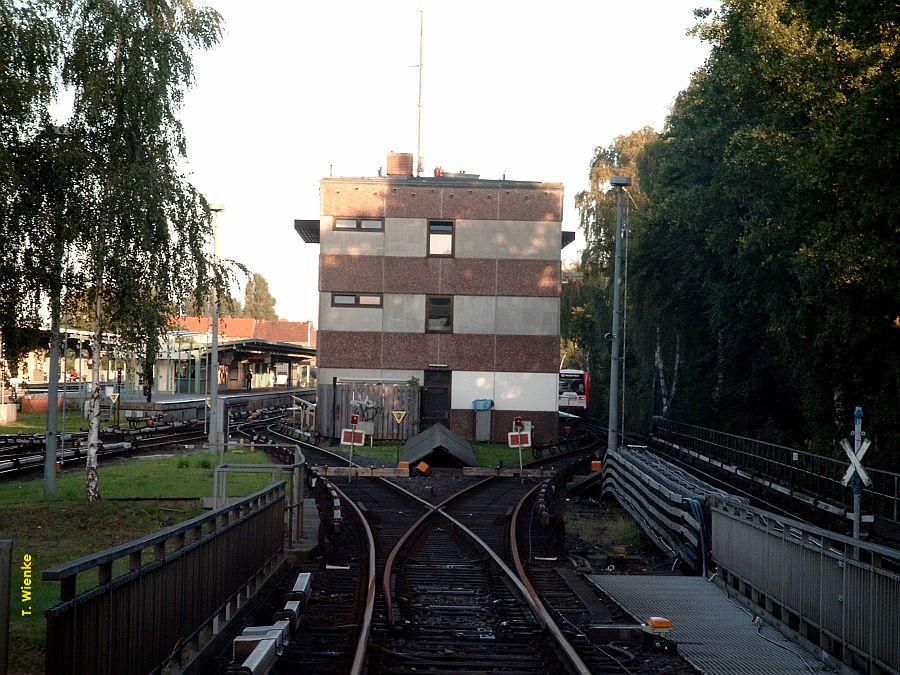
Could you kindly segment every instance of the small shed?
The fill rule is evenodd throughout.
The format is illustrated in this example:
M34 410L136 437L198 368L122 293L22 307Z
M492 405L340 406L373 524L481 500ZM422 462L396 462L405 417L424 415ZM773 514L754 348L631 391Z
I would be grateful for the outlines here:
M406 442L400 459L411 464L424 460L432 466L439 467L479 466L468 440L450 431L445 427L438 423L421 432Z

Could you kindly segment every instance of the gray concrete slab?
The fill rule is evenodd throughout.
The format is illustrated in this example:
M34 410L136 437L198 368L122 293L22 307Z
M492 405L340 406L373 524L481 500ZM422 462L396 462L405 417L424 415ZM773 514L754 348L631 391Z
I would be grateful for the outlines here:
M678 644L680 654L702 673L721 674L799 675L822 671L823 665L799 646L789 641L770 626L764 625L759 635L748 612L730 600L720 588L701 577L626 575L588 575L588 579L638 621L643 622L650 616L661 616L671 620L675 627L668 636Z

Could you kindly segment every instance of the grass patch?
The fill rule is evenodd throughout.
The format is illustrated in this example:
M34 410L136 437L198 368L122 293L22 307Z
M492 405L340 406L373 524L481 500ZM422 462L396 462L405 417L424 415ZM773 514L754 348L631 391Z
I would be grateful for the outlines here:
M44 611L59 600L59 583L40 580L43 570L72 559L117 545L198 515L202 512L199 502L163 501L118 502L107 499L97 504L86 503L83 471L58 474L56 497L47 498L42 495L42 479L0 483L0 537L13 539L13 558L10 639L11 648L10 667L12 673L43 672L43 653L45 634ZM106 497L198 497L211 494L214 461L205 452L161 458L135 459L99 467L101 493ZM268 485L269 475L230 475L228 493L233 496L245 495ZM18 592L22 582L22 572L19 568L26 553L33 557L33 595L30 603L32 615L22 616L23 605ZM225 463L267 463L267 454L260 452L230 452L225 455ZM82 590L97 584L96 572L78 575L78 589ZM128 561L122 561L113 569L116 577L125 570Z
M633 547L641 543L643 534L636 522L629 515L622 513L616 513L594 514L589 516L568 510L565 515L566 527L568 531L578 534L583 540L604 546L620 546Z
M16 434L20 433L41 434L46 433L47 413L24 413L18 412L16 423L0 425L0 434ZM82 427L87 428L88 422L79 411L66 410L65 421L65 431L74 432L80 431ZM63 429L61 410L58 416L59 428ZM100 427L104 426L103 420Z
M209 496L212 491L212 469L217 463L215 458L203 452L189 455L179 454L166 457L129 459L123 462L102 464L99 468L99 480L101 493L104 498L121 497L174 498ZM85 500L85 479L83 471L68 471L57 475L57 495L51 498L43 496L43 478L0 483L0 504L21 504L50 501L80 502ZM233 496L247 494L268 484L268 475L233 475L229 477L229 495ZM225 463L269 463L269 457L264 452L230 452L225 454Z

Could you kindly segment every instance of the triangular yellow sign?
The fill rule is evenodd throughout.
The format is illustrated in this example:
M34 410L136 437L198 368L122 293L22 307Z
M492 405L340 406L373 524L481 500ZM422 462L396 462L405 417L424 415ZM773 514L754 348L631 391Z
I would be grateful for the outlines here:
M402 422L406 415L406 411L402 410L392 410L392 414L395 420L398 424Z

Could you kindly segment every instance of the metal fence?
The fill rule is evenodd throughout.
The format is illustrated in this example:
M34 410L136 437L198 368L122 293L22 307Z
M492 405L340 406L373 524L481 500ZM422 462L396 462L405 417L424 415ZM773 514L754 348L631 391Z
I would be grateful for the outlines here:
M47 610L46 672L60 675L80 673L109 674L158 672L169 666L175 672L190 661L206 641L216 634L280 563L283 555L285 482L280 482L257 492L240 501L140 539L44 571L43 580L61 581L61 602ZM96 585L76 593L78 575L96 576Z
M652 434L654 438L723 463L736 466L772 481L807 493L835 503L850 506L852 496L850 490L840 482L850 463L832 458L796 449L658 417L654 417ZM900 515L900 473L876 469L865 468L873 482L872 486L863 490L863 507L866 512L896 521Z
M319 433L326 437L338 437L341 429L350 427L351 414L357 414L361 417L359 428L377 440L407 440L419 432L419 404L420 388L415 385L396 383L343 382L335 386L331 384L320 384L316 415ZM406 414L401 423L397 424L391 412L395 410L403 410Z
M759 607L835 658L862 672L899 672L900 659L900 551L860 541L774 515L727 498L716 496L710 498L712 514L712 539L713 557L724 580Z

